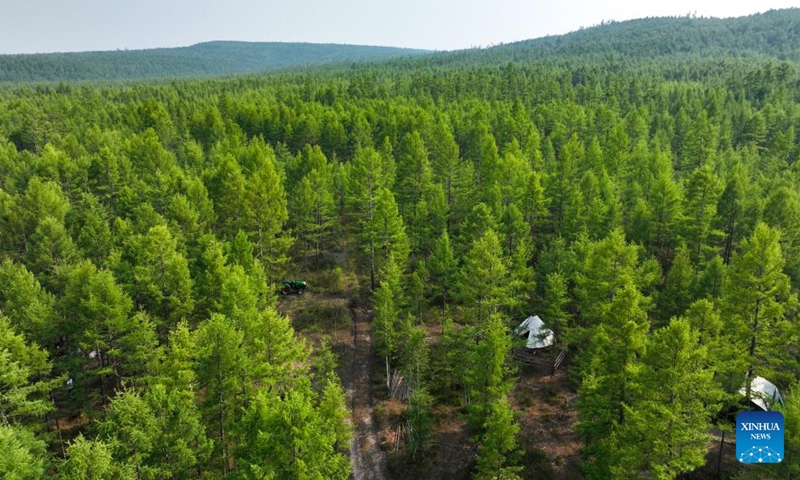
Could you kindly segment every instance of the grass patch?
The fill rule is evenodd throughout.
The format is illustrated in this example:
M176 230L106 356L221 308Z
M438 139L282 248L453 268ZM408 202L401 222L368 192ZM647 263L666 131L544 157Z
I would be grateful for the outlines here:
M326 302L326 303L309 306L299 309L295 317L295 323L298 329L311 332L332 332L344 328L349 328L351 321L349 310L343 302L339 301Z

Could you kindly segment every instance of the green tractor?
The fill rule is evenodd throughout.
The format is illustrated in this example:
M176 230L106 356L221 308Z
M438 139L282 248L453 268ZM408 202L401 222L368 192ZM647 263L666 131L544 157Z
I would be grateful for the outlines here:
M303 295L306 289L307 285L305 281L299 280L284 280L282 283L281 293L284 295L288 295L292 293L295 293L299 295Z

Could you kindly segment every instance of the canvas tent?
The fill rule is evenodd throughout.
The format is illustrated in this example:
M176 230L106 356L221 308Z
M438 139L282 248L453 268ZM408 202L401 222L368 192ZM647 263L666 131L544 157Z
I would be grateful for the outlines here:
M778 405L784 406L783 400L777 388L774 384L762 377L758 376L751 381L751 402L763 410L767 411ZM746 385L740 389L740 394L746 395Z
M529 317L518 326L515 331L518 336L527 336L527 342L526 347L529 349L539 349L551 346L554 342L554 333L549 329L544 326L544 323L539 316L535 315Z

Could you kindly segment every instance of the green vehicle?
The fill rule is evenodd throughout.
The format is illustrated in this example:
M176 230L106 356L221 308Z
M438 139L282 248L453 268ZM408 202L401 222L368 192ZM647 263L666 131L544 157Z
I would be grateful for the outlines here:
M281 293L284 295L287 295L291 293L296 293L301 296L305 291L307 286L306 282L301 280L284 280L282 283Z

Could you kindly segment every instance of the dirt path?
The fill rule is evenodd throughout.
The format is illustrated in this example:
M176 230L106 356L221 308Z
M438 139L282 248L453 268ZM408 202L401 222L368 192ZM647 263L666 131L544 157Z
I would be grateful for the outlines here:
M350 451L352 470L351 478L355 480L386 480L385 456L380 447L374 416L372 400L372 342L370 321L372 314L362 309L351 307L350 311L352 318L352 355L349 365L344 365L342 379L347 392L348 403L351 408L354 433Z

